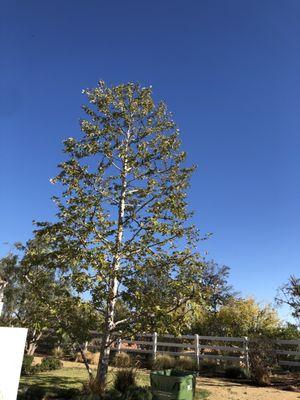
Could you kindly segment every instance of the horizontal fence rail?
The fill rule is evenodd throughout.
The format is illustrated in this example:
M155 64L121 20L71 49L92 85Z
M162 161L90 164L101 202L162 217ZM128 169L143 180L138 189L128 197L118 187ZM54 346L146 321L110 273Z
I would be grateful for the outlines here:
M116 339L112 345L112 350L119 352L137 353L144 354L152 354L155 359L157 355L164 354L175 356L186 356L194 358L199 366L204 360L229 361L237 362L249 370L249 345L253 342L258 341L258 339L250 339L247 337L231 337L211 336L189 335L176 336L168 334L162 335L155 333L152 334L147 333L135 335L137 339L116 337ZM293 339L289 340L272 340L273 347L277 357L278 364L283 366L300 367L300 339ZM101 333L93 331L91 332L94 337L91 341L84 346L88 350L95 350L99 349L101 341Z
M275 351L277 355L278 363L278 364L283 366L300 367L300 341L299 339L295 339L289 340L281 339L283 340L277 340L275 341L276 349ZM280 357L283 356L284 358Z

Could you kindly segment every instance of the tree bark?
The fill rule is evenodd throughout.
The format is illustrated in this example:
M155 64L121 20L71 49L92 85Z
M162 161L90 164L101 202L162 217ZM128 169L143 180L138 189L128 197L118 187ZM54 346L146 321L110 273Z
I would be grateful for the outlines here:
M120 267L121 253L121 248L123 236L124 226L125 203L127 184L127 175L128 169L126 155L123 162L123 166L121 174L121 190L118 207L118 223L116 235L115 252L112 264L112 275L109 284L108 301L107 301L105 321L101 340L100 357L98 365L96 379L101 389L105 388L110 355L110 346L112 341L111 334L114 327L115 326L114 321L115 307L119 284L117 276L117 273ZM127 154L129 143L130 132L128 130L125 145L125 154Z
M27 338L26 347L26 354L29 355L34 355L36 350L38 346L38 342L41 338L42 336L42 332L38 333L35 331L33 331L32 336L32 338Z
M93 379L94 378L93 373L90 367L87 359L85 355L85 353L81 347L80 345L79 350L81 355L86 368L89 375L90 379Z
M37 348L37 344L35 343L29 343L28 348L27 346L26 354L30 356L34 355L35 352Z

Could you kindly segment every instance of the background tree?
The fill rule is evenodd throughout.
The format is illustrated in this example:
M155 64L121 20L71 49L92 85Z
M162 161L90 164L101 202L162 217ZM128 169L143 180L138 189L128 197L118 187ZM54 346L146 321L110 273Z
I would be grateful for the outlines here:
M230 270L229 266L221 265L221 266L212 260L210 261L205 261L203 271L199 288L201 292L201 296L203 299L202 304L204 304L207 309L212 312L217 312L220 306L224 305L231 299L237 296L237 292L235 292L232 286L228 282Z
M174 326L174 321L180 321L179 325L175 324L175 329L173 328L172 333L177 334L195 334L195 326L197 326L199 321L205 317L210 316L211 322L213 319L213 314L217 312L220 308L222 306L228 303L230 299L234 299L237 295L233 288L228 282L230 268L224 265L220 266L216 262L203 260L202 265L202 271L200 281L196 282L199 278L199 274L193 278L196 283L195 288L196 286L197 293L195 293L193 298L184 304L167 317L170 321L170 325ZM164 331L160 333L167 333L168 324L166 319L160 328ZM164 293L165 289L165 285L162 279L158 284L161 293Z
M286 322L278 328L275 335L277 339L295 339L300 338L300 330L298 325L290 322Z
M15 246L16 252L7 255L0 260L0 273L8 283L5 292L4 312L1 318L1 323L7 326L28 327L28 332L25 351L29 355L33 355L44 333L50 332L59 336L67 332L72 336L74 342L81 343L87 340L90 324L95 328L97 319L95 314L88 303L75 294L66 279L61 275L59 270L54 268L50 269L39 262L49 250L42 242L34 239L28 242L26 246L19 244Z
M26 353L32 355L35 351L44 329L50 328L51 324L47 310L48 306L51 302L51 297L55 295L53 294L54 284L54 272L43 268L36 268L34 274L31 269L26 267L21 262L22 257L21 253L26 249L22 245L18 244L16 249L19 253L11 253L1 259L0 264L0 268L1 274L8 283L5 291L4 308L1 320L3 325L23 327L29 328L26 343Z
M83 107L88 117L80 122L82 134L80 138L70 138L65 141L66 160L60 164L60 172L51 182L61 184L64 189L61 197L53 198L58 206L57 223L39 223L38 235L46 239L53 250L46 258L49 266L59 264L78 292L87 293L95 309L104 316L102 340L97 377L100 386L104 386L108 365L112 333L119 330L139 328L141 323L145 326L154 320L158 325L165 315L172 312L194 296L196 283L200 281L202 265L195 250L198 234L194 226L188 223L191 215L187 208L186 193L189 186L189 179L194 168L184 166L185 154L180 148L179 132L164 103L154 103L151 88L144 88L132 83L109 87L100 81L96 88L84 91L90 104ZM130 310L130 315L120 320L115 320L116 300L120 298ZM158 287L152 283L165 279L167 292L157 297Z
M292 310L292 314L294 318L298 321L298 324L300 324L300 279L295 276L291 276L287 284L283 285L279 290L279 291L278 295L276 299L278 304L287 304Z
M193 331L203 335L230 336L240 337L241 336L248 336L252 337L259 336L274 336L281 326L279 318L275 310L269 306L260 306L254 299L250 298L245 299L239 298L231 298L227 303L221 306L217 312L211 312L204 309L198 313L198 320L193 327Z

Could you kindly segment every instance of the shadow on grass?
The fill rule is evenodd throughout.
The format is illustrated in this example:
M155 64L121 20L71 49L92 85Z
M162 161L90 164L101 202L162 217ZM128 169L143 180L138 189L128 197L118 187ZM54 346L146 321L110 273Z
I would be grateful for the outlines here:
M49 389L54 389L59 388L63 389L76 388L80 387L80 383L84 383L86 380L74 377L75 378L62 376L36 375L38 376L32 376L27 379L23 379L20 385L20 389L30 386L38 386L42 388Z

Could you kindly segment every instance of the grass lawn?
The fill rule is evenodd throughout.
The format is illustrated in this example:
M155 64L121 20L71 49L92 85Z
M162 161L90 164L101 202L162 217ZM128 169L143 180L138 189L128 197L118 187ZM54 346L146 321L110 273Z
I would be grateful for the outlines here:
M290 384L285 374L285 385L275 385L272 387L257 387L246 382L240 381L235 382L227 379L201 376L197 379L197 400L252 400L256 399L265 400L296 400L300 398L299 392L294 392L281 389L289 384L297 386L295 382L299 382L299 374L295 374ZM22 377L20 383L20 389L29 386L39 386L45 388L51 392L57 389L82 388L82 383L87 382L88 376L83 364L72 362L64 362L64 368L60 370L41 373L28 377ZM149 386L149 370L137 370L137 383L142 386ZM112 385L114 369L110 368L108 383ZM37 357L35 362L41 362Z
M81 364L75 363L64 363L64 367L59 370L39 373L35 375L27 377L21 377L20 382L20 389L30 386L38 386L49 390L59 388L63 389L72 388L82 388L82 384L88 380L88 376L86 370ZM145 370L137 370L137 383L141 386L150 386L149 371ZM202 400L207 399L209 395L208 391L199 389L197 392L197 399ZM108 379L109 386L112 384L114 376L114 369L110 369Z

